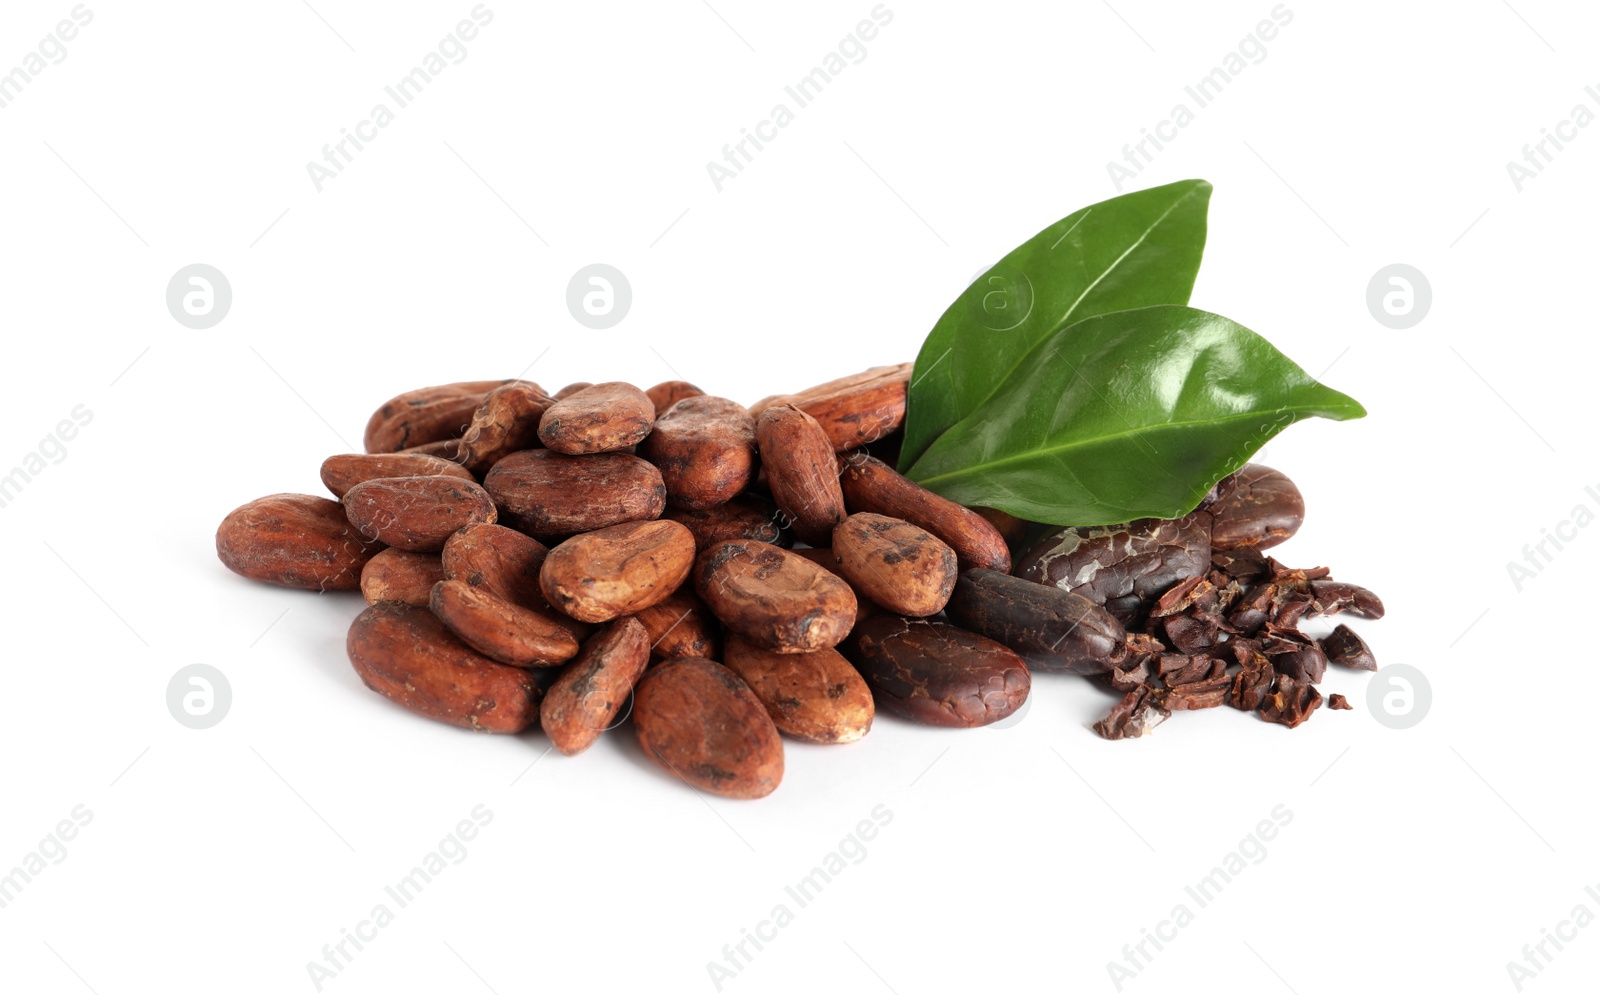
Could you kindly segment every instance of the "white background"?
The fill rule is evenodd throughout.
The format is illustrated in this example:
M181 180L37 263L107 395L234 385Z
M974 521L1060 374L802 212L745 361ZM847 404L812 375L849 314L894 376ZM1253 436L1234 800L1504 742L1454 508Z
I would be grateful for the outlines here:
M20 463L80 403L94 419L0 514L6 570L0 872L23 860L79 804L94 819L0 914L4 988L20 992L312 992L307 968L480 803L494 820L324 991L715 991L706 966L784 902L796 915L724 992L1116 991L1107 970L1279 804L1294 816L1275 841L1122 990L1141 992L1515 991L1505 964L1595 896L1591 598L1600 530L1585 530L1518 592L1505 567L1600 489L1593 439L1593 236L1600 127L1589 127L1518 193L1505 168L1597 85L1594 9L1546 0L1428 4L1289 2L1294 21L1128 188L1199 175L1215 183L1208 252L1192 303L1241 321L1371 410L1363 422L1298 424L1261 454L1305 491L1309 520L1280 556L1375 588L1390 616L1361 627L1381 661L1423 668L1433 708L1414 729L1386 729L1366 708L1367 675L1336 671L1325 685L1356 703L1291 732L1228 709L1180 715L1142 742L1101 742L1087 728L1110 700L1080 679L1042 676L1023 722L962 733L884 719L853 747L788 746L785 784L763 802L708 800L650 766L625 732L565 760L540 736L490 738L415 719L360 686L342 648L359 596L315 596L246 583L215 561L214 526L237 504L276 491L318 492L319 461L356 444L370 409L403 388L523 373L553 390L572 380L686 380L744 401L911 356L943 307L979 270L1059 216L1117 193L1105 170L1270 13L1272 3L889 4L893 23L720 194L705 170L866 17L869 0L772 5L736 0L618 5L492 4L494 22L320 194L305 169L471 11L472 3L91 4L95 20L0 115L0 260L6 339L0 472ZM587 331L565 309L567 279L597 260L628 274L635 304L615 330ZM167 714L166 683L193 662L218 666L233 684L233 710L215 729L192 732ZM1367 280L1394 261L1416 265L1432 282L1433 310L1409 330L1385 329L1366 310ZM181 327L163 305L168 278L195 261L228 274L234 307L212 330ZM893 821L803 910L784 894L879 805ZM17 64L73 5L27 1L0 8L0 71ZM1576 992L1600 965L1600 928L1586 928L1524 990Z

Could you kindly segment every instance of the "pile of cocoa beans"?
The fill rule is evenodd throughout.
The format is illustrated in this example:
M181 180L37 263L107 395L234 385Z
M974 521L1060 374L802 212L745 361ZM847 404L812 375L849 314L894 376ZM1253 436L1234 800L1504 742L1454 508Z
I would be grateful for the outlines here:
M981 727L1015 713L1029 696L1032 671L1072 671L1124 694L1096 731L1111 739L1143 734L1172 711L1228 704L1293 727L1322 701L1315 687L1328 663L1374 667L1368 648L1345 626L1320 642L1299 634L1299 618L1345 611L1378 618L1383 608L1370 591L1329 581L1326 570L1289 570L1259 552L1292 535L1304 516L1299 491L1277 471L1251 465L1220 483L1200 509L1184 519L1058 531L1033 544L1042 529L992 510L966 508L929 492L893 470L912 364L879 368L747 407L677 380L643 390L625 383L573 384L550 396L529 380L464 382L409 391L380 406L366 425L363 453L328 457L320 475L334 498L284 493L252 501L226 516L215 537L221 562L251 580L315 591L360 589L368 605L349 628L347 655L366 686L415 713L474 730L515 734L540 725L556 750L574 756L626 721L648 757L693 787L731 798L769 795L783 777L782 735L813 743L851 743L868 733L878 707L913 722L952 727Z

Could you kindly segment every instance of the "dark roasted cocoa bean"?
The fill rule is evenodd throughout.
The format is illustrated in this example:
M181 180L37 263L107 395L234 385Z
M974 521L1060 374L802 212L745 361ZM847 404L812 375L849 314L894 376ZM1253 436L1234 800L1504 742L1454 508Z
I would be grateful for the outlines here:
M603 453L625 449L642 441L650 432L656 413L655 407L645 392L630 384L619 382L609 382L590 386L558 399L545 410L539 424L538 437L550 450L570 455Z
M363 535L410 552L439 552L449 537L462 526L481 522L494 523L497 516L496 507L489 494L475 482L451 476L417 476L369 480L352 487L344 496L343 503L350 521Z
M874 714L873 696L862 676L833 648L798 654L779 654L762 648L736 635L728 636L724 665L737 674L760 700L780 732L812 743L849 743L860 739L870 728Z
M857 628L846 645L850 657L871 687L879 708L916 722L947 727L974 727L990 724L1015 712L1027 698L1032 680L1023 658L1001 643L946 623L885 614L866 619Z
M1317 645L1311 644L1287 653L1275 655L1271 658L1275 669L1280 674L1306 683L1317 684L1324 679L1329 660Z
M218 528L215 540L218 557L230 570L250 579L283 587L313 590L349 590L357 588L364 566L384 547L364 536L348 521L343 504L323 497L295 494L277 494L251 501L229 513Z
M650 655L648 637L643 625L630 617L619 619L604 626L583 645L580 655L567 666L546 693L541 706L541 725L557 750L570 757L583 752L618 721L617 715L648 664Z
M1248 464L1218 484L1214 499L1204 508L1212 517L1211 543L1214 550L1225 551L1243 548L1266 549L1277 545L1294 535L1303 523L1305 513L1303 497L1292 481L1279 471L1257 464Z
M658 416L653 430L640 446L639 454L660 469L670 503L682 508L703 509L723 504L744 491L754 477L756 448L754 422L741 404L723 398L702 396L686 398Z
M1141 737L1150 733L1157 726L1170 717L1170 711L1160 703L1160 694L1149 687L1137 686L1128 691L1105 718L1096 723L1092 727L1096 734L1107 740L1117 740Z
M1126 629L1107 610L1078 595L987 569L964 570L945 611L956 624L1009 646L1023 657L1032 671L1069 671L1086 675L1107 673L1126 660Z
M497 663L465 646L426 608L385 600L365 609L352 624L347 640L348 656L366 686L412 711L437 720L484 732L517 733L538 722L540 691L527 671Z
M1347 668L1370 671L1376 670L1378 666L1373 654L1364 640L1346 625L1340 624L1329 635L1320 640L1320 646L1330 662Z
M1255 712L1261 719L1294 728L1308 719L1313 711L1322 704L1322 696L1315 686L1308 682L1301 681L1289 676L1280 675L1271 693L1266 695Z
M1011 567L1011 559L1005 536L981 514L935 494L899 474L887 464L864 453L852 453L842 458L843 468L840 481L847 508L853 512L871 512L905 520L935 535L955 551L961 569L986 568L1008 573Z
M712 546L699 555L694 577L696 592L725 627L764 648L787 653L809 652L835 646L848 635L856 617L857 598L846 581L802 556L769 544L753 541L726 541Z
M729 798L759 798L771 793L781 781L784 767L783 748L779 733L763 705L741 679L720 664L699 658L674 658L648 671L636 686L633 725L646 756L693 787Z
M1140 620L1161 594L1183 579L1206 574L1211 565L1209 513L1198 512L1177 520L1145 519L1124 525L1064 529L1039 542L1015 564L1015 575L1077 593L1104 607L1125 624Z
M1385 612L1384 606L1376 594L1357 585L1329 580L1313 580L1310 585L1314 600L1309 609L1311 615L1321 617L1344 613L1349 613L1359 618L1372 619L1381 619Z
M621 452L575 457L543 450L529 450L511 454L497 462L484 478L484 486L502 513L507 524L540 538L553 539L631 521L659 518L666 505L666 491L659 472L649 462Z

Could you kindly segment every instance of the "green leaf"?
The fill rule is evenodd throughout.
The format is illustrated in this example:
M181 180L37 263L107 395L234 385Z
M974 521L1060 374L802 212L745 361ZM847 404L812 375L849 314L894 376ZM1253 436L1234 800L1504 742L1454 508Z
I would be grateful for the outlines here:
M1207 208L1212 188L1205 180L1188 180L1113 198L1072 213L1020 245L966 289L940 318L923 344L912 374L900 468L910 467L942 433L975 411L1046 335L1068 323L1104 313L1161 304L1187 304L1205 244Z
M1060 525L1098 526L1147 517L1178 517L1191 511L1218 480L1245 464L1257 449L1289 424L1312 415L1343 421L1366 413L1357 401L1316 381L1259 335L1221 316L1186 307L1158 306L1101 315L1057 330L1029 354L989 401L939 438L910 470L912 480L958 503L993 507L1027 520Z

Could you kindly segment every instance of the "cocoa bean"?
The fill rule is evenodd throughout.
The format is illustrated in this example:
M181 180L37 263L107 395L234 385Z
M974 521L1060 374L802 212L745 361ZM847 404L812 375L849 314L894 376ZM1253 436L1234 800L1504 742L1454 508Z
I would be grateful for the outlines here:
M1067 671L1087 675L1107 673L1124 663L1127 631L1110 613L1082 596L990 570L976 569L963 572L945 610L954 623L1011 647L1023 657L1032 671Z
M677 402L686 398L703 395L705 392L693 384L680 380L662 382L646 390L646 395L650 399L658 417L666 412Z
M754 422L742 406L724 398L701 396L684 399L657 417L652 432L640 445L640 455L659 468L670 503L683 508L704 509L722 505L745 490L754 476L756 448Z
M664 600L684 582L693 566L695 553L692 534L683 526L670 520L624 523L576 536L551 549L540 572L541 590L554 608L581 621L601 622L643 610Z
M343 503L350 522L364 535L410 552L439 552L452 533L466 524L495 521L497 513L489 494L475 482L451 476L416 476L369 480L356 485L345 494Z
M907 386L913 367L911 362L892 366L875 367L860 373L830 381L795 394L766 398L750 408L751 414L758 418L762 412L777 404L790 404L814 417L836 451L845 451L877 441L898 430L904 422L907 398Z
M809 560L770 544L751 541L724 541L700 553L695 570L695 590L725 627L762 647L779 652L809 652L837 645L849 632L856 614L856 596L843 580Z
M905 520L933 534L955 551L961 569L986 568L1008 573L1012 565L1006 539L996 527L982 515L931 492L898 473L886 463L864 453L852 453L843 458L843 470L840 481L847 508L852 512L871 512Z
M1102 605L1125 624L1142 619L1162 593L1180 581L1207 573L1210 566L1210 514L1197 512L1178 520L1145 519L1122 525L1063 529L1045 538L1020 558L1012 571L1016 576L1076 593Z
M483 474L498 461L511 453L539 447L538 426L545 411L555 402L536 385L525 381L514 381L496 388L488 393L476 409L460 440L461 462L474 473Z
M387 453L458 437L487 393L507 381L490 380L455 383L417 389L400 394L379 407L369 419L364 434L364 446L368 453Z
M958 571L956 552L932 534L903 520L866 512L851 515L834 529L832 550L838 561L838 571L856 590L865 593L873 602L898 614L922 617L941 612L955 587Z
M847 516L840 486L838 466L832 445L814 418L789 404L778 403L766 409L757 420L756 433L761 457L774 500L792 522L796 535L812 546L830 545L833 528Z
M692 592L691 585L685 584L665 599L634 614L648 632L652 658L660 659L682 656L719 658L717 634L720 626L710 611Z
M782 778L784 764L782 743L777 730L762 704L738 677L722 665L701 658L676 658L649 670L636 686L633 724L645 755L693 787L728 798L761 798L776 789Z
M374 454L343 454L332 456L324 461L321 468L321 480L336 497L342 499L349 490L358 484L375 479L430 475L451 476L476 482L471 472L459 464L448 459L416 453L401 452Z
M577 655L579 643L572 633L557 623L531 610L501 599L459 580L440 580L432 590L428 606L454 634L473 649L498 662L517 667L541 667L558 665Z
M441 555L446 579L463 581L470 586L539 614L563 627L580 643L593 633L593 626L557 612L548 603L539 584L539 573L549 549L535 539L502 525L485 523L465 526L447 540Z
M724 664L740 677L759 699L780 732L805 741L817 743L849 743L861 739L870 728L874 713L873 697L862 676L834 648L796 654L779 654L762 648L736 635L728 636Z
M256 499L228 513L216 532L217 557L232 571L250 579L283 587L313 590L356 590L364 566L384 547L360 534L348 520L341 503L314 495L278 494Z
M1303 497L1293 482L1281 472L1259 464L1248 464L1219 483L1210 502L1204 509L1212 516L1211 544L1214 551L1229 551L1244 548L1263 550L1278 545L1295 534L1303 523L1305 512Z
M556 400L544 413L539 424L538 435L548 449L569 455L590 454L621 450L642 441L650 432L655 416L655 407L643 390L623 382L608 382L588 387Z
M504 457L485 476L484 485L507 524L538 537L551 539L628 522L659 518L666 505L666 491L659 472L651 463L633 456L616 452L575 458L545 450L527 450Z
M990 724L1015 712L1027 698L1032 680L1022 657L1004 645L947 623L924 619L911 619L885 614L864 620L846 645L848 654L872 689L878 708L919 723L949 727L975 727Z
M760 495L746 493L716 507L698 510L670 507L663 512L663 517L685 524L694 535L697 547L701 551L721 541L734 540L753 540L787 547L793 543L793 535L784 524L785 518L774 503Z
M439 556L427 553L414 553L387 547L367 562L361 573L360 586L364 598L369 605L388 599L414 605L428 605L433 585L444 578L444 569Z
M618 721L616 716L645 670L650 658L648 636L643 625L634 618L621 618L602 627L583 646L580 655L567 666L546 693L541 706L541 725L557 750L570 757L582 753Z
M347 655L366 686L414 712L433 719L483 732L518 733L536 723L541 692L527 671L495 662L464 645L426 608L386 600L365 609L352 624L347 639Z

